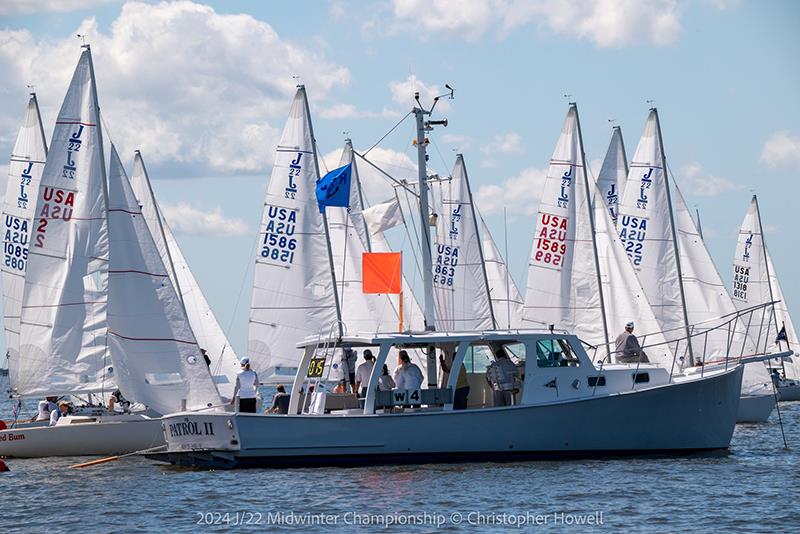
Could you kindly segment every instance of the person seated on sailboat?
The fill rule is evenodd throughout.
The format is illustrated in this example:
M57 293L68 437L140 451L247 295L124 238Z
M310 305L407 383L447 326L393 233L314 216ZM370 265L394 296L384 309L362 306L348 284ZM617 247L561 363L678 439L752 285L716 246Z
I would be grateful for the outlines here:
M61 417L68 415L70 411L70 407L68 401L63 400L58 403L58 410L53 410L51 413L49 426L54 426Z
M347 383L346 379L342 378L337 384L332 391L332 393L339 394L343 394L347 393Z
M53 396L49 396L44 399L46 400L39 401L37 408L37 416L35 417L35 421L49 421L51 416L52 412L58 411L58 407L56 403L57 397Z
M636 336L633 334L635 322L631 321L626 324L624 332L619 335L616 340L616 358L618 363L635 363L639 362L644 363L650 362L646 354L641 347Z
M394 380L396 384L396 389L405 390L417 390L421 388L424 376L420 368L410 360L408 353L404 350L400 350L398 356L398 365L394 373Z
M364 362L357 367L355 375L355 380L356 390L358 393L359 397L366 397L367 385L374 368L375 359L370 349L364 349L363 354Z
M257 373L251 369L249 358L245 357L240 362L242 370L238 373L231 401L231 405L235 405L237 396L239 397L239 412L244 413L256 413L257 397L259 383Z
M486 378L493 390L493 406L497 407L502 406L510 406L514 404L514 395L519 392L520 375L518 366L511 360L503 347L498 347L494 350L495 360L486 370Z
M108 400L107 410L110 412L114 412L116 406L119 405L123 410L127 412L130 406L130 402L125 399L119 389L116 389L110 396Z
M468 382L466 369L462 361L460 367L453 399L453 409L456 410L466 409L470 387ZM440 366L442 371L439 387L444 390L447 386L453 360L453 355L451 351L442 351L439 357Z
M388 368L385 363L382 368L382 373L378 380L378 387L377 385L379 391L389 391L393 390L396 386L395 381L389 373Z
M272 406L268 411L268 413L279 414L288 414L290 395L286 392L285 387L280 383L276 388L276 392L273 398Z

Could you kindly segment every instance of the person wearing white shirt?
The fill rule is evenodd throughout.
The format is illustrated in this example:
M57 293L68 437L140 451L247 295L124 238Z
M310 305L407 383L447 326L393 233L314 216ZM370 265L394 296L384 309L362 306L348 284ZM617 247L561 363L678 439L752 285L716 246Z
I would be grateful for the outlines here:
M363 352L363 356L365 361L358 366L355 373L355 380L356 390L359 394L359 397L366 397L368 384L375 365L375 359L370 349L365 349Z
M389 375L387 364L383 364L382 373L378 380L378 391L389 391L393 390L396 386L395 382L391 375Z
M240 362L242 370L238 373L231 402L234 406L238 394L239 400L239 412L246 413L256 413L257 396L259 383L257 373L251 369L249 358L245 357Z
M46 399L39 402L37 406L37 415L34 421L49 421L53 412L58 411L58 407L55 401L56 401L57 397L46 397Z
M49 426L55 426L60 418L69 414L69 404L65 401L60 401L58 405L58 409L51 412L50 417L50 421Z
M394 378L396 385L396 389L403 390L403 389L412 390L417 390L421 388L424 377L420 368L415 364L411 362L408 353L404 350L400 350L398 357L398 367L395 369Z

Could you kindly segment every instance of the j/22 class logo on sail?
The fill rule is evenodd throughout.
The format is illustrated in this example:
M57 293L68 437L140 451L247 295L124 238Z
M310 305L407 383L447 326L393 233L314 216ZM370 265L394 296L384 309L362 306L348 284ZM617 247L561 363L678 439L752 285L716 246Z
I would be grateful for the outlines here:
M296 195L298 191L297 181L302 170L301 161L303 153L298 151L296 158L289 163L288 184L284 192L284 198L289 199L296 199Z
M66 163L63 167L62 174L63 178L74 180L77 167L74 157L79 151L82 145L82 141L81 137L84 131L84 125L78 125L78 130L71 135L68 141L66 153Z

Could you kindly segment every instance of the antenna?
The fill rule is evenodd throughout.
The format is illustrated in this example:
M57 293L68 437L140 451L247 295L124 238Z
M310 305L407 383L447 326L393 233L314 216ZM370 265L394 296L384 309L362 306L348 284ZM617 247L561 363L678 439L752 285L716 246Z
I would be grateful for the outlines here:
M647 100L646 101L646 102L651 109L654 109L655 107L655 100L651 99Z
M617 120L613 118L608 118L607 121L612 127L613 128L617 126Z
M31 96L35 95L35 85L31 84L27 84L26 86L29 90Z
M295 82L297 87L301 86L302 85L301 81L301 77L298 75L292 75L291 77Z
M87 45L86 40L87 35L85 34L76 34L78 38L80 38L82 42L81 48L88 48L89 45Z
M566 99L571 103L573 102L573 95L571 94L563 94L562 96Z

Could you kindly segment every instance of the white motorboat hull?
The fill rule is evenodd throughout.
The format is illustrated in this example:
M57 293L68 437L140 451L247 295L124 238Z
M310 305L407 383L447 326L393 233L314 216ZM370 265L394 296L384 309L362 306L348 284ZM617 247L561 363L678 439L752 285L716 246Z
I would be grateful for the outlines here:
M762 423L767 422L769 417L776 405L775 396L767 394L763 395L742 396L739 403L739 408L736 423Z
M362 415L296 415L214 414L180 413L162 417L168 449L164 453L147 454L150 458L179 465L224 468L251 466L275 466L320 465L516 459L520 458L640 454L724 449L729 446L735 424L742 378L742 366L699 379L623 393L531 405L456 411L431 411Z
M57 425L28 428L17 428L0 431L0 456L6 457L25 458L64 456L104 456L120 454L143 450L165 444L160 420L138 415L117 415L106 417L65 417Z
M786 382L782 381L777 384L779 396L779 401L800 401L800 382L796 381Z

